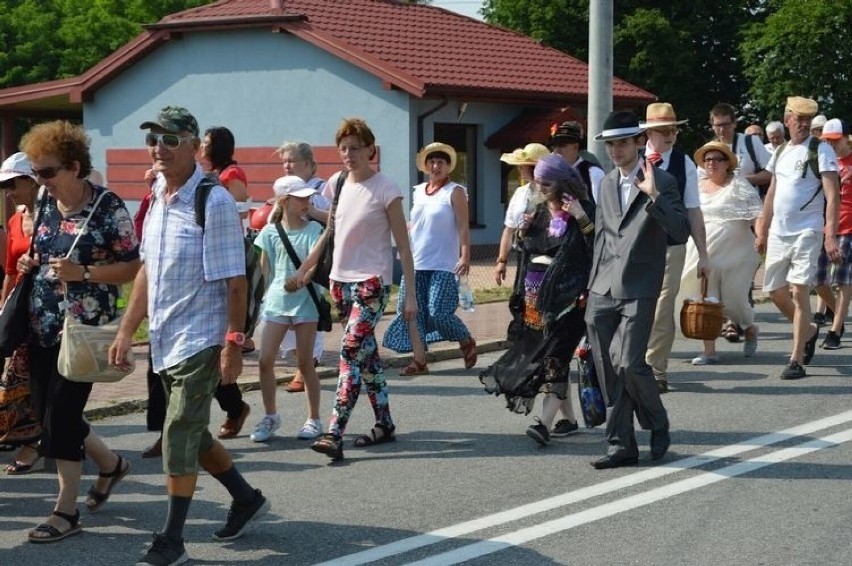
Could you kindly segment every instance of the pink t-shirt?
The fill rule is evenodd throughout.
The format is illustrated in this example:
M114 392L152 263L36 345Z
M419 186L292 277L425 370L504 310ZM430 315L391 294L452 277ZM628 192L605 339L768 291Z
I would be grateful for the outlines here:
M348 177L342 188L335 216L334 262L330 276L334 281L345 282L364 281L378 275L382 277L384 284L388 285L392 283L393 262L390 225L386 212L387 207L394 201L402 198L402 192L395 182L381 173L377 173L361 183L354 183ZM335 174L324 187L323 196L332 202L337 179Z

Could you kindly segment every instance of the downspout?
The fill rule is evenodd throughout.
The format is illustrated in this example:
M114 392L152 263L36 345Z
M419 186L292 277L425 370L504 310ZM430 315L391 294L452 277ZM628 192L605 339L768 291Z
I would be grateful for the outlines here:
M415 151L419 151L424 145L424 123L426 118L447 106L449 102L446 96L439 104L423 113L417 116L417 146ZM423 173L418 170L418 179L421 183L423 179Z

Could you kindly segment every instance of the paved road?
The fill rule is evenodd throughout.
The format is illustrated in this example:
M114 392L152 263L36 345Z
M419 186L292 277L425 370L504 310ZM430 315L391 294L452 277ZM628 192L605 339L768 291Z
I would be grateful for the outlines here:
M506 412L500 399L484 394L474 371L465 372L457 359L432 364L432 375L392 379L391 401L399 432L398 442L370 449L353 449L350 436L368 430L372 420L366 398L361 399L348 432L345 461L333 464L294 438L305 412L304 397L278 393L285 421L280 436L261 446L243 437L227 442L241 470L273 500L273 511L243 538L230 544L212 543L208 535L224 518L229 500L213 479L201 476L186 531L189 552L195 564L508 564L531 565L570 564L820 565L852 563L850 483L852 454L852 373L849 349L818 353L806 379L789 383L777 379L790 344L789 328L769 305L761 305L758 318L762 331L758 355L743 360L739 345L720 344L724 365L694 368L688 364L697 343L677 340L670 376L672 391L664 397L673 426L673 448L658 466L647 461L648 433L638 435L643 457L638 467L595 472L588 463L606 450L601 429L589 429L540 449L523 434L532 417ZM61 543L40 547L23 542L26 530L48 514L56 481L47 473L0 479L0 564L132 564L148 542L152 530L160 528L166 508L160 463L139 459L139 452L152 438L140 413L99 420L96 429L133 462L133 472L98 514L84 514L85 533ZM261 410L259 392L246 394L255 414ZM329 407L333 382L324 381L323 406ZM481 365L491 362L498 352L481 356ZM215 409L214 424L222 417Z

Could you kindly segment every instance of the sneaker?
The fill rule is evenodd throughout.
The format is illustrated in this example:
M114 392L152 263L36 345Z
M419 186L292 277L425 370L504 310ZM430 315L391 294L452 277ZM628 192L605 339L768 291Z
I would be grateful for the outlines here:
M273 436L274 432L278 430L281 424L280 416L277 413L273 415L266 415L255 427L253 432L251 433L250 438L253 442L264 442L268 440Z
M790 361L789 366L782 371L780 378L783 380L791 380L803 378L807 376L804 368L798 362L794 361Z
M212 539L216 541L228 541L240 538L250 523L258 519L269 511L270 507L270 503L262 494L260 490L255 489L255 500L248 504L243 505L233 502L227 516L226 525L212 534Z
M567 419L560 419L549 432L550 436L557 437L565 437L578 431L579 427L577 421L573 422Z
M544 446L548 444L550 439L550 435L546 427L541 423L539 419L537 419L537 424L529 426L526 430L526 435L536 441L539 445Z
M138 566L143 565L166 566L179 565L187 562L189 558L184 547L183 540L175 541L162 534L154 533L152 543L145 555L135 564Z
M827 307L825 313L815 313L813 316L813 322L819 326L830 325L833 321L834 316L834 312Z
M822 343L820 348L827 350L836 350L841 348L840 336L832 331L828 331L826 337Z
M803 357L803 365L808 365L811 361L815 353L816 345L819 335L819 327L817 327L816 331L812 338L806 341L804 348Z
M714 365L720 363L720 358L718 354L707 356L709 355L701 354L691 360L691 364L695 366Z
M315 439L323 434L322 422L318 419L307 419L304 424L297 434L297 439L310 440Z

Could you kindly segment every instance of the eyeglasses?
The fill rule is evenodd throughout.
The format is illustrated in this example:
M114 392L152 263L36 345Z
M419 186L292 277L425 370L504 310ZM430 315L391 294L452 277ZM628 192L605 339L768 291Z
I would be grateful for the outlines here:
M60 165L62 166L40 168L40 169L33 168L32 173L36 176L43 179L51 179L55 177L59 172L67 167Z
M148 133L145 137L145 144L149 147L154 147L159 144L168 149L177 149L182 142L195 139L195 136L179 136L175 134L164 134Z
M338 149L341 154L352 153L356 152L364 148L366 146L340 146Z
M703 159L704 163L719 163L728 161L728 157L706 157Z

